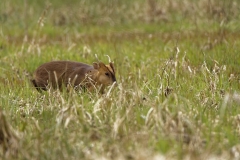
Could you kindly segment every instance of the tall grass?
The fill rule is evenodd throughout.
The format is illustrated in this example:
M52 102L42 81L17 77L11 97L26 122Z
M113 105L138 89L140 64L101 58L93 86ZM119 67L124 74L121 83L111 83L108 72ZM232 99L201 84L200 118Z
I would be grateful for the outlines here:
M1 150L0 154L2 159L189 159L209 159L213 158L234 159L239 159L239 123L240 87L239 75L240 71L239 42L237 30L238 20L238 1L215 1L207 0L193 1L127 1L73 1L68 2L54 1L50 4L43 1L34 2L29 0L14 2L10 0L2 2L0 17L1 24L0 55L0 100L0 106L3 111L3 124L0 117L0 130ZM106 55L110 56L116 65L118 86L113 89L108 88L105 95L93 93L74 91L70 93L55 91L37 92L30 82L34 70L42 63L53 60L68 60L81 61L90 64L96 60L95 53L104 63L108 60ZM9 126L12 133L5 135L4 126ZM9 141L11 135L15 138L13 147Z

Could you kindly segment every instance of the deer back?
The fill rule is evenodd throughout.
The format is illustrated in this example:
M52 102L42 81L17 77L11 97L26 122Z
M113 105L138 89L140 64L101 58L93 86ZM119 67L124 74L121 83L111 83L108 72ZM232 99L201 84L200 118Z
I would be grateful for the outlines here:
M88 71L93 69L93 67L89 65L83 63L67 61L54 61L46 63L38 67L34 74L34 80L37 86L45 90L48 85L50 85L54 88L60 87L58 88L60 88L64 85L66 86L69 82L71 83L74 79L76 75L73 74L74 72L78 74L77 76L77 80L80 81L84 79L85 77L85 75Z

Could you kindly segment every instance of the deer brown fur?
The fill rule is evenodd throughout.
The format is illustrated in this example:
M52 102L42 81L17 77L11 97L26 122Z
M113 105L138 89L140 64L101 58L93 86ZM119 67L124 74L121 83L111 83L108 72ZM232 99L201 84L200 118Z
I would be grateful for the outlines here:
M104 92L103 91L106 86L112 85L115 81L116 82L115 74L115 70L113 65L110 61L109 65L105 65L104 63L100 62L96 63L95 61L92 66L84 63L69 61L53 61L51 62L45 63L38 67L34 73L34 78L32 81L33 84L38 91L45 90L49 89L47 88L60 89L60 91L63 87L67 87L71 86L75 88L86 88L91 91L93 90L95 86L100 86L102 87L100 91L100 92Z

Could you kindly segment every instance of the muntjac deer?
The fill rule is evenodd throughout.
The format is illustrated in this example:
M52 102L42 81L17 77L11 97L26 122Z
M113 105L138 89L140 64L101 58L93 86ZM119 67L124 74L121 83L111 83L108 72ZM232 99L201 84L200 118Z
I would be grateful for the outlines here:
M32 81L33 84L38 91L45 90L52 87L54 89L60 89L60 91L63 87L67 87L71 86L75 88L75 89L80 88L85 88L89 90L89 91L93 91L96 85L97 86L101 86L100 92L103 93L104 88L107 86L111 85L115 82L116 84L115 71L112 61L108 64L110 65L105 65L104 63L100 62L96 63L95 61L92 66L90 65L78 62L68 61L53 61L51 62L45 63L38 67L34 73L34 78Z

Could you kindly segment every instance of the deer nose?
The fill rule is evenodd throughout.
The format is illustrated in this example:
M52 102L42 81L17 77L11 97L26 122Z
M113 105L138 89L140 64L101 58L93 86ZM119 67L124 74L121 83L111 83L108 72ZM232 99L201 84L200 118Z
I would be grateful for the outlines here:
M115 76L113 76L112 79L113 79L113 83L116 82L117 83Z

